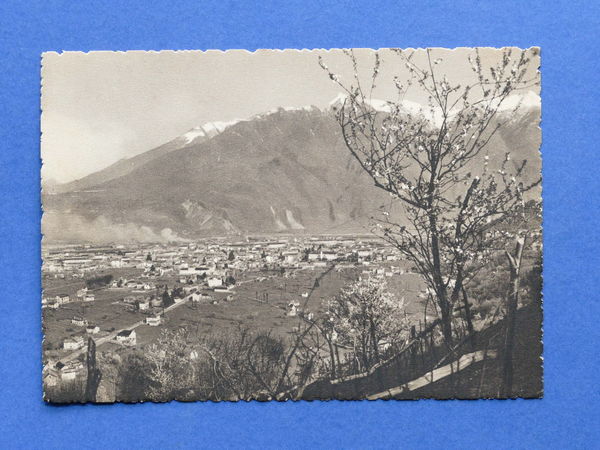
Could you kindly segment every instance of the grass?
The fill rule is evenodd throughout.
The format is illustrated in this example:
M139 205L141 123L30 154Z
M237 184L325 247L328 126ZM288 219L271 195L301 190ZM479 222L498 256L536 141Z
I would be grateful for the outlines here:
M280 337L287 338L302 319L285 315L287 306L291 301L298 301L302 309L313 312L317 316L323 312L325 301L334 296L346 285L355 280L362 271L357 269L332 270L325 273L325 269L295 271L292 276L286 277L273 273L247 273L238 275L238 284L233 295L233 301L226 301L227 293L210 293L219 304L203 304L196 306L186 303L167 313L163 325L155 327L144 325L136 328L138 348L148 344L155 340L165 328L187 327L201 337L242 327L254 330L267 330ZM60 349L65 338L85 334L85 327L77 327L70 322L74 316L82 316L101 329L100 337L110 330L124 328L147 317L143 312L131 312L126 310L121 302L123 297L130 294L130 290L116 290L103 288L95 291L96 301L87 303L76 302L65 305L56 310L44 309L43 318L45 336L44 351L46 358L64 356L67 352ZM386 276L390 290L397 292L398 297L405 297L408 315L416 317L423 310L417 294L421 287L421 281L413 274ZM47 291L66 292L74 297L76 291L85 284L82 279L75 283L71 280L44 280L44 286ZM136 274L130 270L115 270L110 272L116 277L131 277ZM154 281L158 284L165 283L174 286L178 277L173 276ZM309 298L304 298L301 294L310 292L318 277L320 282ZM261 281L251 281L259 277L267 277Z

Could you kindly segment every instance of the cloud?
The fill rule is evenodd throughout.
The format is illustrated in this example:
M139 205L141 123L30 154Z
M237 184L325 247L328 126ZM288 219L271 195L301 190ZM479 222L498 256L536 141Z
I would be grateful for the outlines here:
M65 214L53 212L46 212L42 220L42 231L46 240L54 242L64 241L75 242L102 243L100 244L133 242L146 243L164 243L182 241L186 240L169 228L165 228L157 232L150 227L137 225L133 223L115 223L105 216L99 216L91 221L77 214Z

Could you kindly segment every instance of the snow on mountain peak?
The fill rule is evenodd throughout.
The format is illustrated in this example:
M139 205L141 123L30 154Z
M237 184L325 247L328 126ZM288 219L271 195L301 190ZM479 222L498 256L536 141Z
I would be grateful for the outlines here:
M189 144L199 137L213 137L218 134L222 132L227 128L239 122L239 120L234 120L230 121L218 121L205 123L204 125L200 125L193 128L181 136L183 138L186 140L186 144Z
M348 95L344 93L340 93L335 97L328 103L328 107L331 108L337 107L342 105L348 99Z
M498 110L501 111L514 110L518 106L520 110L524 110L536 108L541 108L541 97L533 91L529 90L527 92L521 93L516 93L509 96L503 101Z

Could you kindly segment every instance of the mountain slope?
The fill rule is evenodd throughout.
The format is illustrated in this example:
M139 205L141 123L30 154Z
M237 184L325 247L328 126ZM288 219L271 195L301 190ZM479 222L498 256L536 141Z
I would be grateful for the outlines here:
M344 146L339 126L330 110L322 111L315 108L295 109L282 109L231 124L209 138L192 139L181 137L163 146L134 158L134 164L104 174L86 177L86 188L57 194L45 193L44 198L45 215L44 232L49 239L110 240L111 236L129 240L156 240L230 234L285 232L363 232L367 230L370 216L376 215L380 205L389 204L389 196L375 186ZM490 169L510 150L516 161L525 158L533 161L527 175L532 179L540 174L538 110L533 109L511 119L504 130L490 142Z
M129 158L122 159L99 171L65 184L49 184L45 186L51 193L61 193L85 190L122 176L127 175L143 165L172 152L184 148L193 143L199 143L210 139L223 131L234 122L212 122L193 128L186 133L158 147Z

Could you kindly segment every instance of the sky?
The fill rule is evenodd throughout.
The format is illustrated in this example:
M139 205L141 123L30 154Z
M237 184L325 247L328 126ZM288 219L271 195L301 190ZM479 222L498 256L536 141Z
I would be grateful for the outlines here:
M123 158L129 158L165 143L206 122L239 120L280 107L300 107L312 105L323 108L342 91L318 65L318 55L322 56L325 63L345 83L351 83L353 78L352 64L341 50L260 50L253 53L243 50L228 51L96 52L43 53L42 62L42 175L44 182L68 182L97 171ZM466 57L474 51L470 49L432 49L432 59L442 58L438 70L450 79L473 83L475 76ZM372 97L383 100L395 99L393 76L407 78L407 71L399 57L386 49L379 51L382 61L379 80ZM375 56L372 50L359 48L356 52L360 77L364 82L370 78ZM484 65L497 63L503 52L496 49L480 49ZM416 89L410 89L404 99L424 104L427 96ZM426 62L426 51L418 50L414 62ZM540 65L538 57L530 63L532 76ZM539 85L529 89L539 94Z

